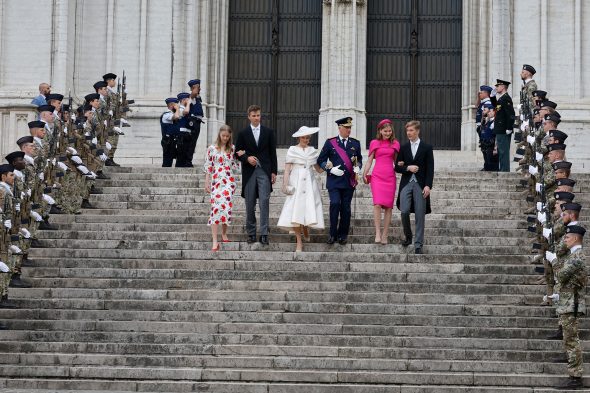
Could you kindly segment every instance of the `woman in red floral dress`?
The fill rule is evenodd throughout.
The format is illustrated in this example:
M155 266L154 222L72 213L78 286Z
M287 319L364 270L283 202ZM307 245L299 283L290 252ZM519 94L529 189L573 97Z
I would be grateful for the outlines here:
M212 251L219 251L220 247L218 240L218 230L220 224L222 228L222 242L229 242L227 235L227 229L231 222L233 202L233 197L236 187L236 183L234 172L240 171L240 162L234 158L235 148L232 142L232 131L229 126L223 125L220 129L216 142L208 148L207 155L204 167L206 175L205 178L205 191L210 193L210 197L211 209L208 224L211 228L213 242L212 247Z

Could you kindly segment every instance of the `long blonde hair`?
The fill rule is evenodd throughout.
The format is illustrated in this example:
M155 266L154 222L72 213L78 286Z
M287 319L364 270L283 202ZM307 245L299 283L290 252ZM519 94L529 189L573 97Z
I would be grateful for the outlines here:
M225 124L220 127L217 138L215 144L218 150L221 150L221 138L220 134L224 131L226 131L229 133L230 137L226 145L225 146L224 151L227 152L231 151L233 143L233 139L232 130L230 126Z

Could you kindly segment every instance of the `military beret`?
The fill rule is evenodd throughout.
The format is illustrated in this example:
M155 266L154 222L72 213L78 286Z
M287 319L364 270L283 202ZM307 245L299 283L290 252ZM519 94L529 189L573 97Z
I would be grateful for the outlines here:
M551 121L557 125L561 122L561 118L559 114L558 113L554 113L552 114L548 114L544 116L544 119L547 121Z
M107 87L107 83L104 81L97 81L93 86L94 89L97 90L101 88L103 88Z
M14 169L12 165L8 164L1 164L0 167L0 175L3 174L11 172L13 172Z
M557 139L563 143L567 138L569 136L563 132L559 130L552 130L550 131L549 132L549 137L553 137L553 138Z
M489 93L491 93L493 90L493 88L489 86L485 85L481 85L480 87L480 91L485 91Z
M116 79L117 77L117 75L113 73L108 73L106 74L102 76L104 77L102 77L105 82L110 79Z
M532 92L532 96L538 98L545 99L547 94L547 92L542 90L536 90Z
M64 96L60 94L51 93L46 96L46 102L51 102L49 101L53 100L63 101Z
M571 169L572 163L567 161L557 161L559 162L555 162L551 165L554 170L561 169Z
M190 93L182 92L177 95L178 100L182 100L190 97Z
M87 104L83 106L83 112L92 111L94 108L89 104Z
M23 144L28 143L33 143L34 139L33 136L29 135L28 136L24 136L20 138L16 141L16 143L20 148Z
M191 87L195 85L200 85L201 83L200 79L192 79L187 82L188 86Z
M55 110L55 108L53 106L49 105L42 105L37 108L38 112L54 112Z
M42 121L38 120L36 120L28 123L28 125L29 129L38 128L44 128L46 123Z
M70 106L67 104L63 104L62 107L62 111L67 112L71 111L70 110Z
M92 94L87 94L85 97L86 102L90 102L94 100L96 100L100 98L100 94L96 93L90 93Z
M562 211L570 210L580 212L582 207L579 203L569 202L562 204L561 207Z
M529 71L530 73L534 75L536 72L535 68L532 66L527 64L523 64L523 70Z
M564 150L566 149L566 145L562 143L555 143L547 145L548 152L549 151L562 150Z
M174 103L178 103L179 102L178 98L174 97L168 97L170 98L166 98L165 101L166 104Z
M512 83L510 82L499 79L497 79L495 86L501 85L505 85L507 87Z
M568 225L566 228L566 234L577 234L582 236L583 237L586 231L582 226L576 225Z
M23 158L25 154L24 152L20 151L15 151L10 153L5 157L5 158L8 163L12 164L13 161L17 158Z
M544 100L546 101L541 102L540 106L543 107L550 107L554 109L558 108L557 107L557 103L554 102L549 100Z
M558 200L563 201L567 201L571 202L574 200L575 196L573 193L567 192L555 192L554 195L555 199Z
M573 179L565 178L563 179L558 179L557 178L556 183L558 186L563 186L561 185L572 187L576 184L576 181Z
M354 120L350 117L347 117L336 120L335 122L338 126L351 127L352 127L352 120Z

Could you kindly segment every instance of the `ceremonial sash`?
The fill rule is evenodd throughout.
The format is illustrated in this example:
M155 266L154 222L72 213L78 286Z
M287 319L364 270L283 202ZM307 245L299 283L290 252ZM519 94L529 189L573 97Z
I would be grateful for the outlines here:
M356 175L353 170L353 166L352 162L350 158L347 154L345 150L338 145L337 138L332 138L331 143L338 155L341 159L350 175L349 180L351 187L355 188L357 184Z

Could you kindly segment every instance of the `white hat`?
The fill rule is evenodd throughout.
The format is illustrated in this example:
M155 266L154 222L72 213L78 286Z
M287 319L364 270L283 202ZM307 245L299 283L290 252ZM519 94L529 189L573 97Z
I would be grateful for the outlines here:
M316 133L319 131L319 127L313 127L301 126L298 131L293 134L292 137L298 137L315 134Z

